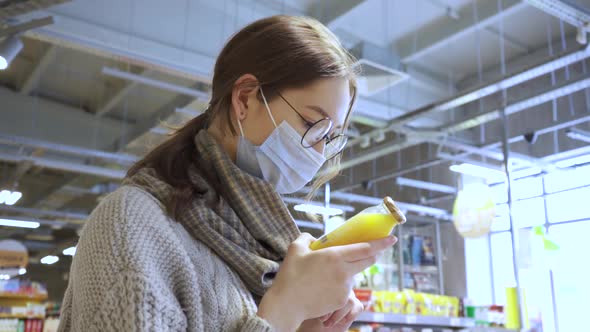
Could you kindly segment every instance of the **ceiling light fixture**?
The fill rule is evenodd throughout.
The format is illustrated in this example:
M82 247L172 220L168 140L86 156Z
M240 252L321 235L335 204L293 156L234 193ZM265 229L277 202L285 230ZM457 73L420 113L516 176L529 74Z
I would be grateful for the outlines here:
M23 48L23 44L19 37L14 35L8 37L0 43L0 70L5 70Z
M336 208L325 207L316 205L308 204L299 204L294 206L294 210L302 212L313 213L323 215L339 215L343 214L343 210Z
M40 259L40 262L43 264L50 265L55 263L59 261L59 257L51 255L49 255Z
M13 205L19 200L23 197L21 192L12 192L7 190L3 190L1 191L0 192L0 204Z
M424 181L401 177L397 177L396 180L397 185L402 186L414 187L415 188L427 190L453 194L457 192L456 188L451 186L440 184Z
M67 256L74 256L76 252L76 247L74 246L75 247L70 247L66 249L63 250L63 254Z
M566 168L590 163L590 154L586 154L586 155L577 156L572 158L561 160L555 163L556 166L560 168Z
M577 128L571 128L567 130L566 129L566 134L569 138L581 141L588 143L590 143L590 132L585 131Z
M40 224L39 222L27 221L11 219L1 219L0 217L0 226L14 227L27 228L37 228L41 225Z
M463 163L459 165L452 165L448 168L452 171L463 174L467 175L481 178L485 179L489 182L503 182L505 179L505 173L498 170L493 169L477 165L467 163Z

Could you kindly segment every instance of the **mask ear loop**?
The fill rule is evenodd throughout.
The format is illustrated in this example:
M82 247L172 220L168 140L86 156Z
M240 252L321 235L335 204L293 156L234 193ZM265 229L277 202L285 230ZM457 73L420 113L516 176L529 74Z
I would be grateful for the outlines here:
M269 107L263 91L261 87L260 88L261 95L268 113L276 129L278 127L275 121L274 117L273 117Z
M238 126L242 137L244 137L245 136L243 130L240 119L237 119Z

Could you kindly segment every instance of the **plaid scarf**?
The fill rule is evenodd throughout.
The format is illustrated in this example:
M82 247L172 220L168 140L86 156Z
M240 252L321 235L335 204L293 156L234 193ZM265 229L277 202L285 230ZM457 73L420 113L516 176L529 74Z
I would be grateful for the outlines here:
M192 165L188 171L192 186L198 194L191 202L188 208L177 221L182 224L193 237L206 245L237 273L253 295L262 297L271 284L290 243L295 240L300 233L283 201L270 184L263 180L250 175L238 168L223 149L204 129L195 136L195 144L200 161L199 165ZM159 179L154 169L144 168L123 183L140 187L148 192L161 202L165 202L174 189L168 184ZM220 187L220 193L214 189ZM212 185L213 180L217 186Z

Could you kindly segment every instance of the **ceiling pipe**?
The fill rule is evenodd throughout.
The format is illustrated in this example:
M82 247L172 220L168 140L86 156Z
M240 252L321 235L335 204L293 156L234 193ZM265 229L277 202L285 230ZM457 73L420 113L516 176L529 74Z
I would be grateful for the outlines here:
M425 181L402 177L395 178L397 186L404 186L433 191L445 193L450 193L452 194L457 192L456 188L451 186Z
M501 156L501 152L491 151L486 148L474 146L453 141L446 138L450 131L454 132L473 127L498 119L499 113L499 109L494 109L467 119L457 124L440 127L444 130L436 131L419 131L409 134L412 138L411 142L405 138L401 138L399 142L394 142L384 147L376 147L372 150L364 153L358 156L341 162L341 169L345 169L398 151L408 147L426 142L454 146L461 150L468 150L468 152L478 154L496 159ZM574 81L568 81L550 89L528 98L524 98L505 107L506 114L511 115L555 99L561 97L566 96L590 87L590 78L584 76ZM520 154L516 154L513 159L522 161L532 165L538 166L547 171L551 171L555 169L554 165L540 159ZM567 61L570 61L574 56L570 55ZM362 135L358 138L366 138L366 135ZM576 54L579 58L580 53Z
M157 88L168 91L180 94L194 97L200 101L209 102L209 94L206 92L170 83L127 72L121 71L113 68L107 67L103 67L101 72L105 75L111 76L130 81L139 83Z
M0 152L0 160L16 163L26 162L27 161L31 162L36 166L57 170L69 172L89 175L113 179L121 180L126 176L126 171L121 169L112 169L104 167L71 163L42 157L27 156L10 154L8 153Z
M307 201L306 199L294 197L282 197L284 202L286 203L293 204L309 204L317 206L321 206L324 207L325 205L324 203L312 201ZM332 208L336 208L346 212L354 212L355 208L351 206L348 205L330 204L331 209Z
M4 212L15 213L36 217L47 217L65 219L81 220L85 220L89 215L80 213L62 211L46 210L13 206L0 205L0 211Z
M437 208L408 203L396 201L396 204L401 210L410 211L420 214L425 214L433 216L438 218L445 219L450 219L450 215L446 210ZM358 203L368 205L378 205L382 203L384 199L375 197L368 196L350 193L340 192L331 192L331 198L345 201Z
M94 158L111 161L117 163L127 166L131 165L138 161L139 157L123 153L114 153L98 150L56 143L24 137L11 135L0 133L0 143L5 144L30 147L38 149L43 149L68 154L85 157Z
M29 218L21 216L1 215L0 218L3 219L8 219L12 220L25 221L36 222L42 225L50 226L55 227L61 228L64 226L70 225L71 223L63 221L51 220L36 218L37 217Z
M418 129L405 126L410 122L434 112L438 112L447 111L501 91L501 90L510 88L522 83L585 59L590 56L590 51L587 45L583 48L549 58L549 59L521 70L507 77L499 79L491 83L485 84L475 88L464 91L453 97L444 100L407 113L392 120L385 128L378 130L373 130L364 135L372 137L378 134L380 130L398 130L402 127L406 127L407 130ZM360 139L355 139L350 142L349 147L360 143ZM437 128L420 128L423 130L435 129Z

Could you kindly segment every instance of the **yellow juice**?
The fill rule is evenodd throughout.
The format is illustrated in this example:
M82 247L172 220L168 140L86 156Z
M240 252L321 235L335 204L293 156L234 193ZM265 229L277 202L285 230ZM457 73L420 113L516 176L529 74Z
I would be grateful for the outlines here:
M310 249L315 250L333 246L346 245L356 243L366 242L387 237L392 231L397 224L405 222L405 217L389 197L385 197L383 205L370 208L354 216L339 227L315 241L310 245Z

